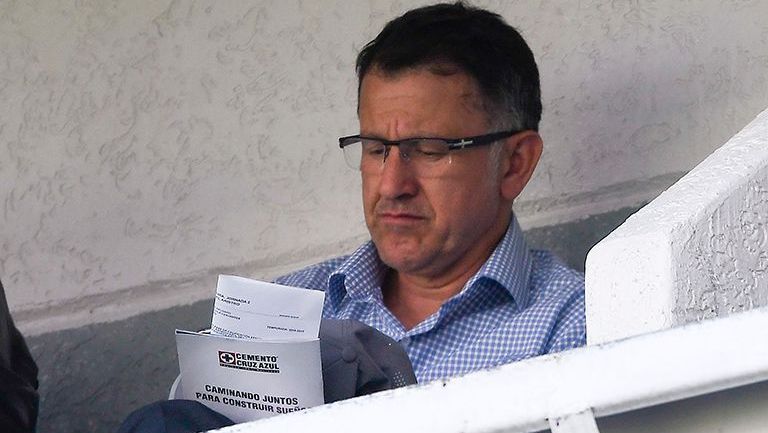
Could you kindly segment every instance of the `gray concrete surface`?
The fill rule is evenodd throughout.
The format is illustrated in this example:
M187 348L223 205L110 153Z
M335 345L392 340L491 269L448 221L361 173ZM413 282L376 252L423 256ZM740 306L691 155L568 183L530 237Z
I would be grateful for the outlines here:
M121 421L133 410L145 404L167 397L168 390L178 371L174 332L176 328L196 330L210 325L212 304L212 300L155 312L142 314L123 321L91 325L75 329L40 335L27 340L40 369L40 388L41 400L38 433L114 432Z

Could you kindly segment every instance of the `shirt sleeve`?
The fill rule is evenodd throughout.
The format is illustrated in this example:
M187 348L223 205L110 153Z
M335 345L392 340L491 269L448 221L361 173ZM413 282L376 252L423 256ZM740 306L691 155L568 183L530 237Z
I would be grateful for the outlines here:
M583 285L580 290L574 291L568 302L562 310L558 320L554 326L546 353L551 353L563 351L586 345L585 293L584 295Z

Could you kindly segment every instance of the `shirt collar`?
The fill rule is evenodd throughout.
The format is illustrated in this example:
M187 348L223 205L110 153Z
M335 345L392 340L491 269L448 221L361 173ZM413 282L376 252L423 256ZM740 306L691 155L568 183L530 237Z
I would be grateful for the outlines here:
M476 274L468 281L463 290L451 300L458 300L471 295L478 282L484 279L492 280L508 291L520 309L525 309L529 300L529 282L532 263L532 257L517 220L513 215L506 233L489 258ZM368 241L360 247L351 255L329 276L328 285L329 300L334 308L338 307L345 296L349 296L352 300L382 299L381 285L388 268L380 259L372 241Z
M367 241L355 251L329 276L328 285L328 293L333 306L338 307L345 296L349 296L352 300L362 300L373 298L382 299L381 285L388 269L386 265L380 260L378 253L372 241Z
M516 217L513 215L506 233L489 258L480 269L467 283L461 293L456 296L468 295L480 280L485 279L492 280L508 291L520 310L527 307L529 299L529 283L532 264L532 257Z

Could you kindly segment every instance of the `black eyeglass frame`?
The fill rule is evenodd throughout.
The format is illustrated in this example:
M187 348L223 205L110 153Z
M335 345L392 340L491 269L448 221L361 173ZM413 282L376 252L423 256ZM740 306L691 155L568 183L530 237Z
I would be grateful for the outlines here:
M399 140L388 140L380 138L360 135L352 135L339 138L339 147L343 149L348 146L360 142L365 139L378 141L387 146L398 146L403 142L407 142L417 140L440 140L445 141L448 146L448 150L457 150L490 144L501 139L507 138L526 130L506 130L482 135L453 139L449 139L438 137L415 137Z

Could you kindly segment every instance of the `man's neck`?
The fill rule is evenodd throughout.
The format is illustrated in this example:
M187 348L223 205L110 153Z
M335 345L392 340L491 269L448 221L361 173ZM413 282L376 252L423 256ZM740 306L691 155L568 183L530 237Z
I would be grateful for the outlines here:
M385 305L407 330L411 329L439 310L443 303L460 292L472 276L476 274L488 259L498 243L469 263L456 264L449 271L437 278L433 277L407 274L390 269L386 277L382 288ZM503 233L499 240L503 237Z

